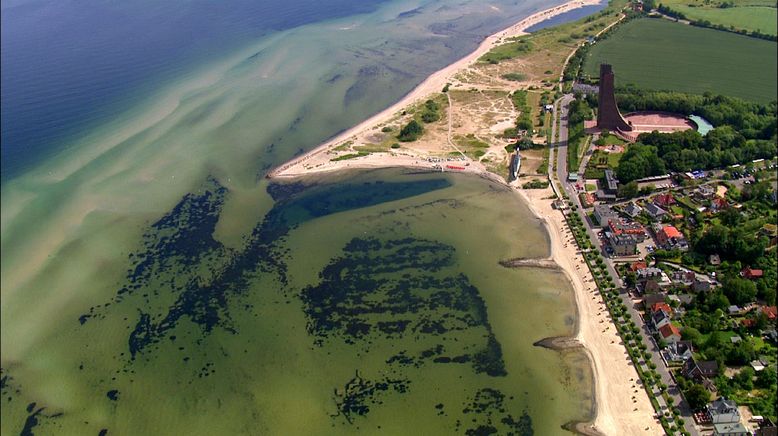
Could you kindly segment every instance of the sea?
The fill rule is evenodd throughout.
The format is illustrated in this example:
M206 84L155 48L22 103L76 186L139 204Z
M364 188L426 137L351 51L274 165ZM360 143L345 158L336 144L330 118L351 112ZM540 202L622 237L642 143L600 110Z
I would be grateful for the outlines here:
M541 0L312 0L212 1L5 0L0 3L2 79L0 345L1 434L566 434L570 423L592 419L592 373L584 353L555 351L532 345L545 337L575 334L576 314L571 286L559 271L501 267L504 258L549 256L549 242L542 224L516 195L502 185L476 177L395 169L345 172L275 184L264 178L267 171L391 105L433 72L469 53L487 36L555 3Z

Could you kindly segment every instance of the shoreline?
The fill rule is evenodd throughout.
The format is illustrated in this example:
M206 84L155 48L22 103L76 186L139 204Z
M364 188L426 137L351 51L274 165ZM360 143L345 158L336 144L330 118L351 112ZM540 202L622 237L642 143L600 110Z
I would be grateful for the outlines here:
M626 349L617 334L604 303L599 295L588 267L576 254L577 247L562 214L552 207L552 200L546 198L551 192L550 188L530 191L513 189L529 208L533 215L542 221L549 238L550 259L555 263L571 284L575 300L577 322L573 336L540 339L535 345L560 351L572 349L578 349L587 355L593 375L593 405L594 415L591 421L571 423L579 433L590 435L632 434L638 433L661 434L663 430L657 421L653 419L654 409L640 384L637 372L629 360ZM627 401L632 396L633 402Z
M289 170L351 137L356 136L388 120L397 112L405 107L430 94L441 91L451 77L478 60L481 56L500 43L503 38L508 38L527 34L526 29L534 25L561 14L581 7L599 4L604 0L571 0L564 3L535 13L508 27L485 38L475 50L460 59L433 73L395 103L358 124L338 134L307 152L288 161L268 171L265 177L270 179L275 178L290 178L302 175L302 171L294 172ZM407 166L406 165L382 165L383 167L390 166ZM349 167L356 168L362 168L357 164ZM303 173L313 173L317 170L310 170ZM376 165L367 165L371 167Z
M601 0L574 0L536 13L486 38L474 51L431 75L397 102L366 120L340 133L309 151L269 171L265 178L280 180L290 180L300 177L346 170L389 168L406 168L415 170L440 171L471 174L507 187L514 191L529 208L532 214L542 221L548 238L550 254L543 263L553 263L567 278L574 294L576 323L573 336L541 339L536 345L560 351L573 348L578 349L586 354L592 373L592 415L589 421L565 423L564 427L582 434L594 436L624 434L660 434L664 431L653 417L655 412L639 380L637 372L629 360L626 349L618 336L589 270L577 252L577 247L561 213L553 208L549 196L552 192L550 188L528 191L519 189L488 169L482 164L468 159L467 165L447 170L445 164L434 166L423 157L407 154L375 153L352 160L329 162L329 158L319 156L339 144L364 134L391 119L400 110L433 93L440 92L453 76L471 65L505 38L524 35L527 28L562 13L588 5L600 4ZM325 161L324 165L304 165L315 156Z

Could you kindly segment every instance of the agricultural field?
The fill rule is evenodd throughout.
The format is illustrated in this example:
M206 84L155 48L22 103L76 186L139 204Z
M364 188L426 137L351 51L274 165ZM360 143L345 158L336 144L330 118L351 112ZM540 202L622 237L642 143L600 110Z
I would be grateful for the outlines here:
M605 39L592 46L585 61L584 73L591 77L597 77L600 63L609 62L614 68L617 86L633 85L648 89L677 91L701 94L707 92L726 95L764 103L776 99L778 77L776 43L727 32L691 26L662 19L643 18L634 20L624 24Z
M736 0L722 1L700 0L662 0L662 4L676 12L682 13L688 19L697 21L706 20L715 25L720 25L738 30L757 31L767 34L776 35L778 31L778 17L775 0Z

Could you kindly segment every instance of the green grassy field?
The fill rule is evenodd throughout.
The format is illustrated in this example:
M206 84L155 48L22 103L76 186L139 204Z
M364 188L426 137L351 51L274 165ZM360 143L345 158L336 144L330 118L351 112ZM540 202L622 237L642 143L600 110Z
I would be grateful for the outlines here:
M729 27L751 31L759 31L767 34L776 35L778 28L778 10L774 1L756 0L731 0L735 7L720 8L720 2L711 2L707 0L663 0L662 3L673 10L684 14L690 20L707 20L714 24L718 24Z
M721 31L690 26L661 19L638 19L625 24L608 38L594 45L590 50L584 66L584 72L593 78L597 76L600 62L612 63L616 76L617 87L632 84L642 88L697 93L711 92L761 102L768 102L776 99L778 74L777 69L776 43Z

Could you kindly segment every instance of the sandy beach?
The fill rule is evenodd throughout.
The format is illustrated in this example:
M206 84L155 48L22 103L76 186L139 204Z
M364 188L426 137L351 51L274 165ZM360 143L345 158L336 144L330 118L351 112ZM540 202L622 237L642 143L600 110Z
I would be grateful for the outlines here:
M312 172L331 171L331 165L324 165L329 159L319 160L314 168L305 168L303 164L320 155L332 147L350 138L361 135L392 118L397 112L419 100L433 93L441 91L454 75L474 63L482 56L505 39L526 34L526 29L555 16L577 8L601 3L601 0L574 0L536 13L503 30L489 36L472 52L459 60L432 74L399 101L382 111L302 155L273 169L267 174L267 178L275 178L294 177ZM399 162L387 155L373 156L368 163L362 158L348 164L348 168L372 168L378 166L405 166L408 162Z
M573 287L578 311L578 326L575 340L583 346L591 361L595 381L596 415L593 423L586 424L578 430L593 434L617 435L622 434L660 434L664 432L653 416L655 412L622 343L613 326L604 303L598 293L593 279L581 256L561 213L552 208L551 189L533 190L519 190L518 194L529 204L532 211L544 222L549 234L552 259L568 277ZM507 38L524 34L527 28L551 17L579 7L600 3L596 0L576 0L537 13L489 37L472 53L432 75L402 99L390 107L305 154L273 170L268 174L268 178L291 178L308 174L334 171L344 169L392 167L433 168L474 174L504 184L502 178L490 172L481 163L468 159L466 163L427 160L423 156L410 153L375 153L355 159L343 161L330 161L329 149L348 140L353 140L387 122L400 110L433 93L439 92L457 73L473 64L477 59Z
M568 277L573 286L578 309L578 326L576 338L584 347L591 361L595 379L596 411L594 428L597 432L608 435L629 434L663 434L663 428L652 416L655 412L642 386L638 382L638 375L613 326L604 302L597 292L592 275L578 252L574 239L561 213L552 207L552 202L548 197L552 193L550 189L539 190L518 190L519 194L527 203L532 211L544 222L550 236L551 256Z

